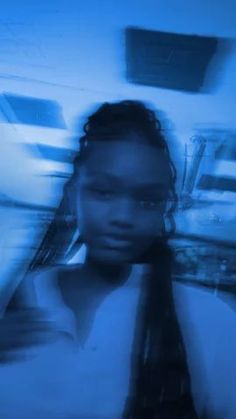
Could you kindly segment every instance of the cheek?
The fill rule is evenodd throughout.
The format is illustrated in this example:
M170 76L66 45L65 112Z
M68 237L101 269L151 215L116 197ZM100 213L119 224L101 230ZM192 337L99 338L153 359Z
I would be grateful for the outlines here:
M107 218L107 214L108 210L107 206L99 205L91 199L88 199L82 195L78 197L77 204L77 219L78 227L82 235L86 238L90 237L94 239L94 235L96 238L96 234L99 234L103 228L104 222ZM103 222L100 221L103 220Z

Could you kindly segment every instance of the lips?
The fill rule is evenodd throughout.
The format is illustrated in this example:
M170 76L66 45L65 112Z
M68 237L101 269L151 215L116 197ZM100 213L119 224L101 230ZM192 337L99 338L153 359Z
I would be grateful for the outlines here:
M117 235L106 235L102 240L102 244L106 247L118 249L123 249L131 247L133 243L133 240L130 239L125 236Z

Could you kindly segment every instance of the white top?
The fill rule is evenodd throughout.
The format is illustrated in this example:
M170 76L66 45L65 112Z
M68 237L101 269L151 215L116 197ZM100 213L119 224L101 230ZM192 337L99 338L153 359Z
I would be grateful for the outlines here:
M124 285L107 296L97 312L91 333L84 347L79 347L61 334L55 343L46 345L33 350L38 355L24 362L20 362L4 366L0 364L0 419L16 419L16 415L25 419L120 419L128 389L132 344L137 306L140 294L141 266L134 266L131 276ZM207 406L211 418L236 419L236 399L235 395L236 381L236 321L235 312L225 303L212 293L175 283L174 288L174 298L185 344L192 382L193 397L200 416ZM63 303L59 290L49 283L41 281L37 291L40 304L51 311L57 330L65 331L75 337L75 320L72 313Z
M107 296L99 307L88 339L82 348L77 342L66 339L62 334L58 334L59 338L52 344L48 344L34 350L38 355L26 361L0 367L1 384L0 399L0 417L6 419L15 419L16 415L25 419L121 419L125 401L128 394L131 354L137 310L141 287L141 274L143 267L139 265L135 265L127 282ZM50 318L54 321L56 330L67 332L76 339L75 318L70 309L64 305L59 289L54 286L52 282L38 280L36 290L38 302L51 313Z
M235 311L228 304L211 292L194 287L176 283L174 285L174 295L177 312L183 334L192 381L192 390L196 406L201 418L201 413L207 408L209 412L209 418L216 419L236 419L236 399L235 395L236 381L236 316Z

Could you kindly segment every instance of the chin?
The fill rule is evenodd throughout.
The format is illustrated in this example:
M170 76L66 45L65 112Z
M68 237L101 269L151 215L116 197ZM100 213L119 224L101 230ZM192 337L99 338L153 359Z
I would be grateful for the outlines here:
M134 257L130 254L121 251L116 249L102 250L101 249L91 254L91 258L92 258L98 262L107 264L112 265L123 264L134 263Z

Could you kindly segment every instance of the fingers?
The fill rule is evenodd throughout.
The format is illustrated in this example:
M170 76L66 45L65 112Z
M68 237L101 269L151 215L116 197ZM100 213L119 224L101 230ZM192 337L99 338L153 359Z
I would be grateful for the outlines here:
M37 309L28 308L23 310L19 310L6 314L4 318L0 320L0 363L5 362L11 362L16 361L24 355L22 350L33 346L37 346L42 344L53 343L57 337L57 333L53 322L48 319L47 312Z

